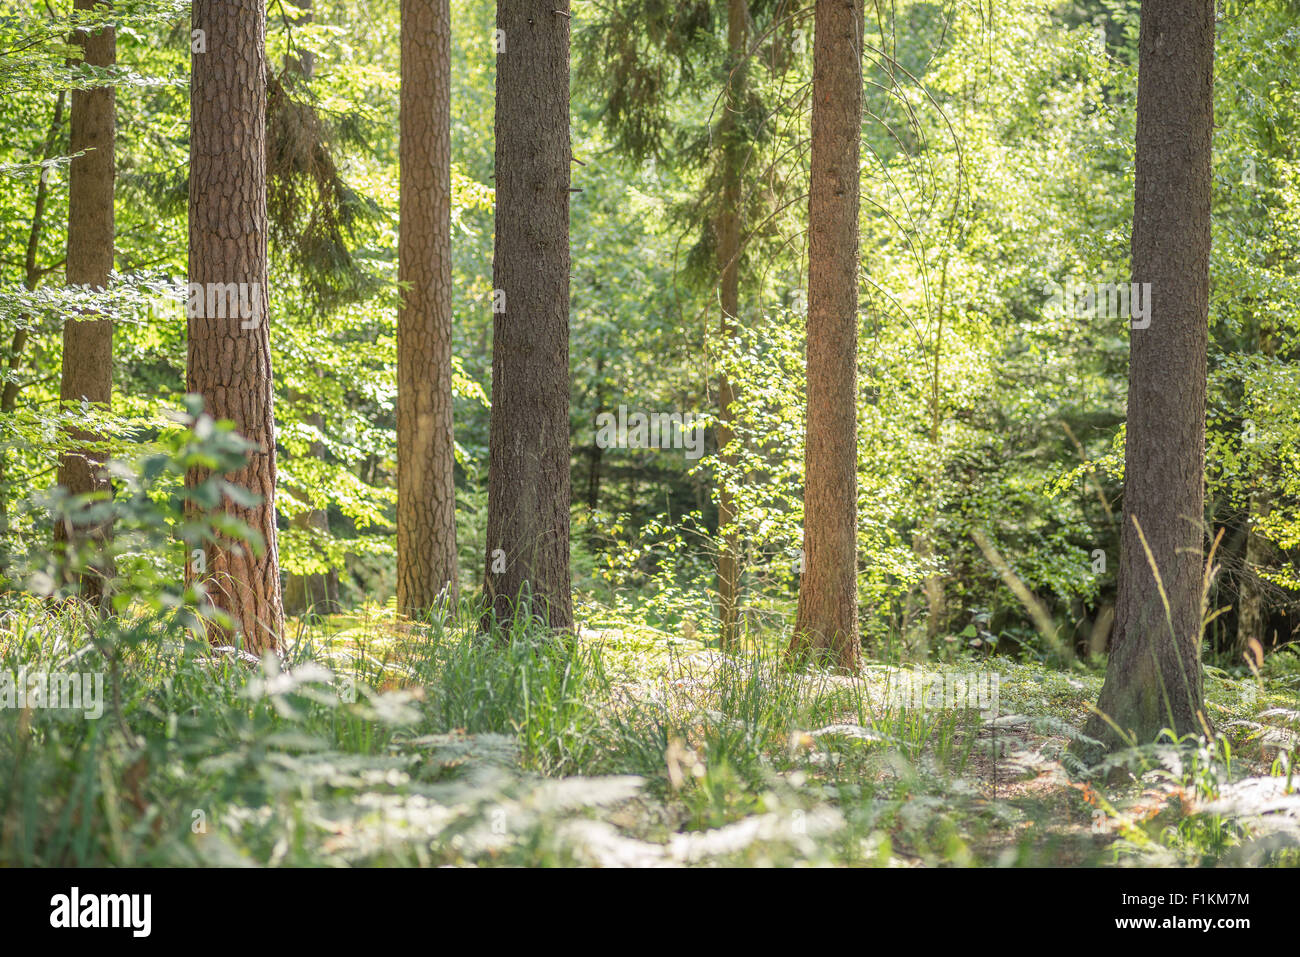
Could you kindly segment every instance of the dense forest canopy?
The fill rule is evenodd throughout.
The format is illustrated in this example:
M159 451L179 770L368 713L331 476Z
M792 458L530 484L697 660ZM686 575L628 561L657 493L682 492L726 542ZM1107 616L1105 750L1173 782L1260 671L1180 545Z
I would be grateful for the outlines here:
M248 748L220 801L244 814L279 787L254 769L256 741L295 720L343 754L374 756L412 723L451 768L467 731L482 760L537 776L640 774L665 802L668 831L718 828L805 797L756 798L758 781L820 753L833 797L799 805L845 840L835 862L1042 862L1030 841L971 834L960 813L917 828L843 788L845 769L895 751L942 796L957 778L998 781L1000 724L940 699L927 724L906 707L915 674L1001 681L1003 714L1038 723L1026 741L1075 776L1124 747L1196 742L1206 768L1243 747L1259 780L1289 770L1300 719L1300 4L1293 0L865 0L616 0L532 3L525 0L0 0L0 584L0 651L15 671L87 645L115 685L117 730L103 757L63 724L8 731L0 756L34 733L54 757L0 786L0 821L23 819L32 838L0 837L0 861L122 863L196 862L185 788L162 769L129 793L156 831L99 842L103 793L77 844L57 811L82 762L112 761L109 780L157 746L158 721L191 695ZM1255 831L1185 805L1171 836L1099 790L1043 813L1051 863L1148 855L1147 862L1203 862L1249 844ZM471 851L372 847L360 830L341 859L385 863L466 862ZM230 825L220 851L264 862L278 824ZM318 679L348 716L341 726L276 698ZM661 698L662 712L637 711L643 691L698 680L708 674L710 702ZM739 860L789 862L825 851L774 840ZM234 704L203 684L213 667L256 689ZM600 863L567 846L525 863ZM1197 794L1229 801L1229 771ZM631 828L648 849L663 836L658 824ZM338 850L292 852L319 864Z

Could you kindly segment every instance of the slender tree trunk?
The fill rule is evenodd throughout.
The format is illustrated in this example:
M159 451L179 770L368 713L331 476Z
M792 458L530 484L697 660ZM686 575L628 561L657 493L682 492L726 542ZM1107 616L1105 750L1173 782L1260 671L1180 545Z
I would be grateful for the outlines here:
M314 0L295 0L295 5L301 12L292 18L292 22L295 27L310 25L314 20ZM305 78L310 78L314 69L314 54L308 50L301 50L295 55L286 59L293 60L296 67Z
M398 401L397 601L400 613L416 616L426 613L443 597L455 598L457 590L453 419L451 370L452 326L450 224L450 16L448 0L401 0L400 199L399 278L405 285L398 317Z
M1273 546L1256 530L1259 520L1268 516L1271 510L1271 493L1260 492L1250 495L1247 515L1246 536L1242 568L1238 578L1238 611L1235 647L1237 662L1241 662L1242 656L1249 654L1252 641L1259 643L1262 650L1268 648L1272 637L1269 633L1269 611L1266 600L1265 585L1259 572L1268 566L1273 556Z
M193 0L192 28L205 31L206 52L192 54L189 232L189 281L187 391L203 396L207 410L217 419L229 419L255 447L246 466L226 478L259 497L252 507L225 500L221 508L249 525L264 541L258 549L224 539L207 545L203 573L187 562L187 582L202 577L215 603L231 617L234 630L250 652L279 651L284 628L274 506L276 471L267 281L265 8L261 0ZM242 288L249 314L230 305L226 292ZM207 478L201 469L186 475L189 488ZM234 635L213 633L213 641L229 641Z
M588 451L589 465L587 480L586 499L589 510L593 512L598 508L600 491L601 471L604 449L594 440ZM595 399L595 417L598 421L601 414L606 412L604 378L605 360L603 355L597 360L596 367L597 385Z
M594 443L589 450L589 462L587 488L587 504L590 511L594 512L598 508L599 502L601 471L601 466L603 455L603 449Z
M934 646L940 622L943 617L943 593L942 580L936 575L930 574L921 580L918 599L924 598L926 613L923 635L918 628L914 643L909 636L910 629L903 631L908 638L908 652L911 657L920 660L925 660ZM928 566L932 563L935 553L932 537L935 533L938 517L933 507L927 507L917 529L913 531L912 542L913 552L920 564Z
M334 614L339 611L337 570L331 569L326 572L316 572L304 574L285 574L283 594L284 611L288 615L312 614L318 616ZM331 533L327 509L310 507L290 520L292 525L313 538L328 538ZM314 441L310 444L310 454L314 459L325 460L326 448L324 442ZM308 415L305 421L319 432L324 430L324 417L317 411ZM311 498L306 489L290 488L291 493L306 502ZM289 401L299 401L303 396L291 393Z
M494 287L504 298L504 311L494 314L493 370L486 570L487 615L512 619L516 600L525 592L534 599L533 612L558 631L572 629L569 557L570 517L569 367L568 362L570 137L569 132L569 0L497 0L497 26L505 46L497 55L496 102L496 221Z
M748 6L746 0L728 0L728 47L731 70L719 131L723 152L723 188L716 222L721 316L719 346L721 354L726 355L731 347L740 310L739 287L743 221L742 192L744 146L736 115L743 102L746 72ZM720 473L717 484L719 542L715 588L718 595L720 645L724 650L734 648L738 641L739 575L739 536L733 525L737 517L735 498L729 487L739 463L733 429L735 389L725 371L719 376L717 438Z
M1133 281L1151 284L1149 327L1131 330L1125 488L1115 627L1105 682L1096 708L1110 719L1093 716L1085 731L1113 750L1124 743L1110 722L1141 743L1153 741L1165 727L1181 735L1204 729L1200 656L1203 618L1204 485L1203 478L1208 326L1214 6L1212 0L1143 0L1140 25L1135 204L1132 246Z
M87 152L71 161L69 172L69 213L66 279L69 285L80 285L102 290L108 287L114 256L115 90L109 86L71 92L71 153ZM113 329L111 319L70 316L63 326L62 341L61 405L89 402L107 407L111 403ZM73 495L111 492L101 457L87 448L73 448L60 455L57 482ZM75 32L73 40L81 49L83 62L100 68L115 64L115 33L110 27L90 33ZM112 528L102 523L92 528L70 528L63 522L55 526L55 538L73 549L107 540ZM93 604L100 604L111 568L95 567L77 576L82 598ZM75 11L107 10L109 4L100 0L74 0ZM74 440L93 442L99 437L83 429L69 430Z
M33 209L33 215L24 257L24 287L29 291L34 291L46 271L37 265L37 256L45 220L44 215L49 193L48 178L44 168L38 180ZM0 411L9 412L15 408L20 388L18 374L29 334L26 328L20 328L15 331L12 341L9 362L9 376L0 393ZM65 91L60 91L56 99L55 106L42 153L42 161L48 161L56 155L57 145L62 132L66 98Z
M1241 570L1237 576L1238 609L1234 651L1238 662L1248 655L1251 659L1251 641L1258 642L1261 649L1267 648L1274 637L1269 632L1269 609L1266 594L1266 583L1259 573L1274 559L1274 545L1258 531L1259 522L1271 513L1275 493L1270 490L1258 490L1250 494L1247 504L1245 526L1245 544ZM1276 355L1276 336L1271 323L1259 316L1254 325L1254 347L1257 352L1270 358Z
M863 18L861 0L817 0L814 15L814 57L809 216L809 273L807 331L807 403L804 514L804 570L800 582L798 612L789 654L797 659L813 659L849 670L856 669L859 657L856 543L856 384L859 245L859 167L861 123Z
M48 180L43 171L38 180L24 263L24 286L29 291L35 290L43 271L37 265L37 253L44 226L44 215L48 194ZM15 409L20 390L19 377L23 355L29 335L26 325L29 317L23 316L12 338L6 380L0 390L0 414L6 415ZM6 450L0 446L0 580L0 587L7 588L10 557L8 549L9 535L9 497L7 475L8 462ZM47 161L56 155L56 146L62 131L66 92L60 91L56 99L53 114L42 152L42 160Z
M946 625L946 602L943 576L937 574L931 574L923 581L923 590L926 598L927 610L926 635L927 651L935 646L936 641ZM934 554L933 544L927 539L924 558L930 559ZM932 513L931 529L937 529L938 517Z

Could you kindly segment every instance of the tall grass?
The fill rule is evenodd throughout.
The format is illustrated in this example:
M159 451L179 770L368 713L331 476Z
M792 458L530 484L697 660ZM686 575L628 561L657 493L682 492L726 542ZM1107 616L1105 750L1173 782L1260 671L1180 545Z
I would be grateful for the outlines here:
M368 784L400 782L421 762L424 745L410 744L434 734L494 734L515 738L522 768L548 774L574 773L591 761L604 678L597 650L526 626L478 634L472 607L409 628L377 621L364 628L335 634L306 632L291 646L283 662L270 658L257 665L234 653L219 653L156 621L100 620L71 604L53 606L17 599L0 619L0 670L74 670L105 675L105 711L93 720L80 711L35 707L0 710L0 863L28 865L190 863L196 834L210 834L222 813L257 820L239 831L251 841L242 854L302 833L291 817L299 799L364 791ZM127 643L117 640L126 629L138 634L144 628L148 638Z
M10 596L0 615L0 670L72 670L105 675L104 713L95 720L76 710L0 709L0 865L120 865L199 864L310 865L590 862L579 841L603 826L603 847L631 848L647 860L691 862L715 844L734 862L893 863L901 856L934 864L974 864L976 843L1019 813L988 790L989 763L975 757L995 740L975 712L905 704L889 693L898 671L876 665L853 677L792 670L762 648L752 655L669 651L661 668L621 669L617 633L604 641L552 635L523 616L514 624L481 630L478 606L467 602L411 624L382 611L318 621L295 631L284 659L256 660L190 640L174 620L152 613L101 620L72 603L50 604ZM1246 839L1230 820L1187 819L1166 839L1123 830L1126 846L1218 857ZM1231 773L1226 749L1189 763L1169 779L1207 797ZM1056 836L987 851L1008 862L1041 862ZM590 811L617 803L619 832ZM817 820L823 831L805 833L794 825Z

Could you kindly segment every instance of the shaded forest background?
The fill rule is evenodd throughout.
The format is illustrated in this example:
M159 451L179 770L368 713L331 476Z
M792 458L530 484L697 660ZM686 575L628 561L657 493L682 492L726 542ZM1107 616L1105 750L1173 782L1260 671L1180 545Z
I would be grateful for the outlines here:
M1127 360L1126 321L1053 306L1053 288L1128 281L1138 2L1015 3L868 5L866 17L858 428L858 573L864 642L878 654L914 657L997 653L1063 662L1103 650L1114 599ZM718 490L734 500L742 632L757 640L789 623L797 591L802 520L803 388L811 6L752 2L746 94L734 119L745 152L738 322L732 338L718 334L717 238L709 212L720 188L719 108L729 74L724 11L715 4L630 2L573 7L570 415L575 616L581 624L633 623L665 633L711 638L719 627L711 579L719 545ZM279 465L280 554L288 613L346 610L394 598L398 3L334 2L311 9L275 2L268 11L269 283ZM39 4L6 3L0 21L1 162L4 484L6 560L23 564L52 540L49 512L30 497L51 484L68 425L101 420L115 455L130 456L170 433L184 390L189 27L187 5L168 1L118 5L117 251L109 306L115 322L113 412L57 408L62 317L89 300L62 284L67 222L68 86L94 84L94 68L66 66L68 21ZM1219 662L1236 669L1251 638L1268 647L1290 640L1300 620L1300 514L1297 242L1300 207L1296 3L1262 0L1221 10L1216 58L1207 525L1224 529L1207 639ZM482 588L491 371L494 12L487 0L452 2L452 219L457 530L462 590ZM601 448L596 417L620 409L706 415L706 454L695 460L681 450ZM971 535L982 530L1053 618L1056 638L1047 641ZM722 379L734 389L735 457L719 462L714 428ZM130 556L164 576L179 577L185 548Z

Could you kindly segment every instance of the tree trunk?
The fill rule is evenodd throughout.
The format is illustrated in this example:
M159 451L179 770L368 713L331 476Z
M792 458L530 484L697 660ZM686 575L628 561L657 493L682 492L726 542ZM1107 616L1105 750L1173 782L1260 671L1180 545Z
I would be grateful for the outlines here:
M401 7L400 186L399 280L406 284L398 316L397 456L398 460L397 545L397 600L400 613L415 616L427 613L441 598L457 596L457 573L451 360L452 330L450 220L450 16L448 0L403 0Z
M286 574L283 593L283 607L286 615L306 615L315 617L338 613L337 572L332 570L326 573ZM292 521L294 528L328 537L329 529L326 511L318 509L310 509L295 516Z
M1275 638L1269 631L1269 610L1267 598L1267 584L1260 574L1274 559L1274 545L1257 531L1259 522L1271 513L1275 494L1272 490L1256 490L1249 495L1244 526L1245 544L1241 570L1237 576L1238 613L1234 648L1236 661L1255 660L1251 650L1251 641L1258 642L1261 650L1267 648ZM1254 346L1256 351L1271 358L1276 355L1276 335L1270 322L1260 315L1254 324Z
M942 580L938 575L928 574L920 581L920 597L924 598L926 610L924 633L917 629L914 641L909 629L904 631L909 656L917 660L926 660L935 646L940 623L943 619L944 596ZM927 508L918 528L913 531L912 540L913 553L921 565L928 566L933 563L935 550L932 539L933 530L937 528L937 515L933 507Z
M316 572L305 574L284 574L283 603L285 614L322 616L339 613L337 569L331 569L326 572ZM308 533L313 538L328 538L330 533L329 517L326 509L310 507L290 520L293 527ZM323 461L327 453L324 442L313 441L310 446L311 456ZM305 421L319 432L324 432L324 418L317 412L308 415ZM307 489L290 488L291 494L305 501L311 501ZM290 402L303 399L302 394L290 393Z
M1258 642L1261 650L1269 648L1273 637L1269 632L1269 611L1266 599L1266 583L1259 573L1268 566L1273 556L1273 545L1257 531L1258 520L1269 516L1272 494L1258 491L1250 496L1245 528L1246 540L1242 566L1238 579L1238 611L1235 654L1238 664L1244 656L1254 660L1250 652L1252 642Z
M498 0L496 25L504 37L504 48L497 56L495 131L496 226L493 287L504 296L504 311L494 314L486 574L487 617L513 618L516 600L526 593L534 600L532 612L558 631L572 628L569 557L570 517L569 367L568 362L570 140L569 135L569 1Z
M42 174L38 179L24 262L24 286L29 291L36 289L43 271L37 265L37 252L44 226L44 213L48 195L48 178ZM25 325L29 318L24 315L13 335L7 365L8 376L0 391L0 414L8 414L16 408L20 387L18 377L29 334ZM7 448L0 446L0 589L8 590L10 561L9 547L9 498ZM62 132L66 92L59 91L42 153L42 161L48 161L56 155L56 146Z
M789 655L855 670L859 659L856 544L856 381L859 244L859 164L861 124L863 19L861 0L817 0L814 15L814 56L809 215L809 271L806 356L807 398L804 510L804 570L800 582L798 610Z
M1111 750L1124 745L1111 722L1139 743L1152 742L1165 727L1180 735L1202 732L1204 726L1200 654L1203 622L1204 446L1207 363L1214 9L1213 0L1144 0L1141 11L1136 139L1136 179L1132 253L1133 282L1151 284L1149 326L1131 331L1124 510L1115 626L1104 685L1096 708L1110 719L1093 716L1085 731Z
M600 492L601 470L604 450L598 442L593 441L588 451L589 465L587 480L586 499L589 511L594 513L598 508ZM604 375L605 361L603 354L597 361L596 366L597 385L595 399L595 414L596 421L606 411L605 404Z
M66 282L106 290L114 262L114 184L115 92L111 86L72 91L70 152L87 151L71 161L69 172L69 213ZM90 402L105 406L111 403L113 329L111 319L69 317L62 330L61 404ZM111 486L103 472L103 458L89 449L71 449L59 456L58 483L71 494L111 493ZM72 41L81 47L83 62L104 68L115 64L115 34L111 27L88 34L76 31ZM104 523L92 528L70 528L64 523L56 523L55 539L74 549L105 541L112 530ZM110 568L96 566L77 575L81 597L95 605L101 602ZM73 8L81 12L109 6L100 0L75 0ZM99 437L85 430L72 429L68 432L74 440L94 441Z
M728 47L731 69L719 133L723 151L723 188L716 222L721 316L719 344L720 354L726 355L734 337L734 326L739 316L739 281L742 244L742 177L745 157L736 115L743 99L747 48L747 0L728 0ZM734 448L733 413L731 408L737 397L725 370L719 377L717 442L720 471L717 482L719 540L715 589L718 595L720 647L728 651L738 643L739 563L739 535L732 526L737 517L734 497L727 483L732 480L740 459Z
M260 549L223 538L206 546L202 573L187 561L187 582L202 577L214 602L231 617L233 634L212 633L213 642L239 639L250 652L280 651L283 619L274 505L276 470L267 284L265 7L260 0L193 0L192 27L206 33L206 52L192 54L190 175L189 180L189 281L187 391L203 396L207 411L218 419L228 419L255 447L246 466L225 478L257 495L259 502L249 508L226 499L220 508L251 526L264 540ZM225 301L228 284L239 284L247 310L232 307ZM194 487L208 476L200 469L187 474L187 487Z

